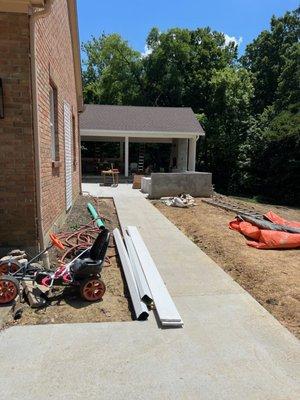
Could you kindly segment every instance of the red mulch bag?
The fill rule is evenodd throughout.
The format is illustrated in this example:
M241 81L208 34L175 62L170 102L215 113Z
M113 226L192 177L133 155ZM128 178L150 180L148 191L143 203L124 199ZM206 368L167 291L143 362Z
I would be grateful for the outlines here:
M243 234L246 238L253 239L246 242L248 246L254 247L258 249L283 249L300 248L300 234L296 233L289 233L280 231L268 230L259 229L258 227L248 222L243 221L237 218L229 223L229 228L237 231ZM268 219L275 223L280 224L296 227L300 227L300 223L295 221L287 221L273 213L269 211L266 215Z
M237 231L241 233L245 236L252 239L257 240L259 240L260 234L260 229L254 225L248 222L235 219L229 223L230 228Z
M282 218L276 214L271 211L267 212L269 213L264 214L265 217L272 222L278 224L292 227L296 228L300 228L300 222L294 221L289 221Z
M300 234L290 233L278 231L266 230L260 230L260 236L258 242L254 241L247 241L247 245L260 249L291 249L300 247Z

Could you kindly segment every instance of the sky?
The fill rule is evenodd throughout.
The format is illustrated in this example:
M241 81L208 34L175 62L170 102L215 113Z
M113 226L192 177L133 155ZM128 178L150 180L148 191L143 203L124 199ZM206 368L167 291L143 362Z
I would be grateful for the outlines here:
M224 33L228 39L235 40L239 45L239 53L242 54L246 45L252 41L262 30L269 28L269 22L272 15L281 16L287 11L296 9L299 5L299 0L77 0L80 37L80 42L85 42L93 36L98 36L102 33L119 33L136 51L145 52L145 46L146 38L151 28L155 26L163 31L173 27L177 27L193 29L208 26L213 29Z

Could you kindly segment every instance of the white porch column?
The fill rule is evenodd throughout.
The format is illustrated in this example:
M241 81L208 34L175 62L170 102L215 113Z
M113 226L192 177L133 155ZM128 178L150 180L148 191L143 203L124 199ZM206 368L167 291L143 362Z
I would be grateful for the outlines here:
M129 173L129 137L125 137L125 177L128 177Z
M190 138L189 141L189 148L188 165L188 170L191 171L195 171L196 155L196 142L197 142L196 138Z

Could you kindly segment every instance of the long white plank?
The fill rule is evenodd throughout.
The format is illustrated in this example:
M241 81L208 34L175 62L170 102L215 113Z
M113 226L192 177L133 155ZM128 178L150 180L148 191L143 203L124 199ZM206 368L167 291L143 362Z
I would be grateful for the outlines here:
M129 258L130 259L135 279L141 299L147 304L151 303L153 301L151 292L150 290L143 271L138 257L130 236L125 232L124 236L124 240L126 245Z
M182 326L183 322L171 297L165 285L147 248L138 230L135 226L128 226L127 230L131 238L143 270L150 289L152 294L158 316L163 326L167 326L169 322L171 326Z
M145 304L141 301L138 290L133 273L132 268L125 246L119 230L117 227L113 231L114 238L122 265L128 287L131 297L132 302L136 316L137 320L145 320L148 318L149 314L148 310Z

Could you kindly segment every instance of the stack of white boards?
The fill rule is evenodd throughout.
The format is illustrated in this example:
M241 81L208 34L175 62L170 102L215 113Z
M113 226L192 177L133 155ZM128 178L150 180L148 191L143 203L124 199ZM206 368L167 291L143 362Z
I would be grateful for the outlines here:
M148 318L149 312L146 304L149 305L153 302L160 322L163 327L175 328L183 326L183 322L171 297L144 242L138 230L135 226L129 226L124 229L123 233L126 249L119 230L116 228L113 232L115 241L118 251L131 297L137 320L144 320Z

